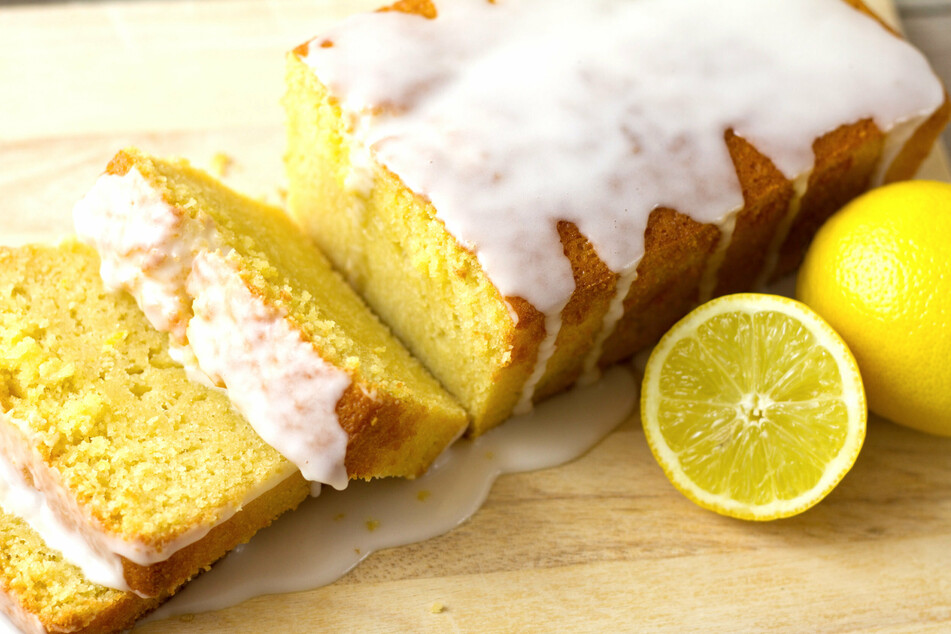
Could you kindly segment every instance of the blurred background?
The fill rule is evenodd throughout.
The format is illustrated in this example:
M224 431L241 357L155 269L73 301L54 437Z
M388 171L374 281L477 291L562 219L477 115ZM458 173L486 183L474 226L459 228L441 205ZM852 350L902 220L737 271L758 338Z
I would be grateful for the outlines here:
M951 0L895 0L908 38L913 42L929 57L937 72L942 78L946 86L951 86ZM951 149L951 128L944 132L945 147Z

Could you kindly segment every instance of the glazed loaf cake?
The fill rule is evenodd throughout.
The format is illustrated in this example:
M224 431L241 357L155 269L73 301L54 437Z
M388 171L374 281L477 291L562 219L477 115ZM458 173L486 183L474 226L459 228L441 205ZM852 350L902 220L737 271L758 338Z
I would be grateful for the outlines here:
M14 614L29 611L54 630L70 624L123 626L287 510L295 508L311 490L296 468L260 438L221 392L190 380L169 354L167 336L152 329L130 296L106 291L98 275L99 260L92 248L71 241L56 247L0 248L0 442L0 507L35 526L50 548L37 549L20 524L5 517L1 526L0 585ZM62 552L62 556L45 553L51 548Z
M468 409L475 435L649 344L697 302L716 294L750 288L795 269L815 229L836 209L871 185L912 176L950 116L945 92L921 55L871 17L858 2L730 0L719 4L699 0L577 3L404 0L378 13L356 16L299 47L288 56L286 106L290 213L409 347Z
M466 413L388 331L299 229L278 209L237 194L183 160L161 160L131 149L119 152L88 195L74 207L77 234L97 248L103 260L101 272L109 287L129 290L156 329L169 332L180 358L202 376L228 388L230 398L262 437L301 469L307 479L343 489L350 478L417 477L466 426Z

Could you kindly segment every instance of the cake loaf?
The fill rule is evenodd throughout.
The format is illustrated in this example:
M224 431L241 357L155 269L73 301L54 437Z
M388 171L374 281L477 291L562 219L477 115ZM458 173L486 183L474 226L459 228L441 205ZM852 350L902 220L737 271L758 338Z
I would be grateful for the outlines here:
M911 177L948 120L950 103L923 56L872 17L859 2L760 0L652 0L549 3L542 0L403 1L383 11L352 17L288 54L286 106L290 213L406 344L468 409L475 435L651 343L691 307L711 296L758 286L795 268L818 225L845 202L876 183Z
M99 261L92 248L72 241L56 247L0 248L0 506L8 516L0 524L0 588L7 598L0 605L16 617L31 613L53 632L91 627L93 632L123 627L237 545L306 498L311 488L294 466L260 438L220 391L192 381L169 354L168 336L152 329L129 295L106 291L98 275ZM28 522L40 536L23 529ZM35 546L40 537L48 546Z
M130 291L154 327L170 334L177 356L198 376L227 387L233 402L262 437L301 469L306 479L344 488L349 478L416 477L466 428L466 413L388 331L299 229L278 209L237 194L183 160L161 160L131 149L119 152L89 193L77 204L73 214L78 235L97 248L102 258L101 274L109 287Z

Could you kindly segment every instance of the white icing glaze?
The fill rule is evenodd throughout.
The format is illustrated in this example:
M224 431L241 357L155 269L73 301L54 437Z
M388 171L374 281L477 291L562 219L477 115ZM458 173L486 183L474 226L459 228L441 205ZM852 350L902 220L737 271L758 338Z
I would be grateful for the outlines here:
M351 383L349 375L323 360L310 343L303 340L300 331L292 327L283 314L251 293L232 264L219 253L204 252L196 255L188 282L188 294L195 298L193 305L194 314L188 325L187 337L203 371L215 382L226 385L232 402L253 425L261 438L299 467L305 478L341 489L347 486L348 478L344 461L348 439L336 416L336 404Z
M348 484L344 464L347 436L336 417L336 403L350 382L349 375L325 362L284 317L252 294L232 268L219 266L230 251L209 216L188 213L166 202L158 191L134 167L123 176L104 174L73 210L78 236L96 247L102 259L101 273L107 287L130 291L154 327L172 333L175 355L194 379L206 383L202 374L229 388L229 396L262 438L299 467L306 478L342 488Z
M214 381L202 370L191 346L186 344L184 345L173 343L169 345L169 355L172 359L183 367L189 380L200 384L210 389L218 390L227 395L227 391Z
M791 180L812 169L812 141L842 124L870 118L886 133L899 121L926 117L942 103L943 91L922 55L843 2L824 0L637 0L593 0L582 2L456 0L438 3L436 20L395 12L357 15L317 38L304 59L341 105L357 139L365 140L376 160L433 203L438 216L462 246L472 250L502 295L526 298L553 324L575 287L555 226L560 219L575 223L607 265L616 272L634 270L643 253L643 235L649 213L658 206L672 207L698 221L728 228L744 201L723 137L728 128L753 144ZM520 403L529 402L538 374L533 373ZM713 261L705 288L715 288L717 263ZM547 349L537 356L539 365L548 361Z
M449 532L478 510L498 475L553 467L581 456L630 416L637 402L637 381L629 368L620 366L608 370L598 383L548 399L527 416L514 418L475 440L463 439L444 452L426 474L415 480L393 479L354 482L344 491L328 491L319 498L306 501L297 511L287 514L191 583L147 620L154 620L223 608L258 595L301 591L332 583L374 551L428 539ZM366 523L372 519L374 528L370 531Z
M222 248L211 221L202 217L188 221L185 213L168 204L134 166L126 175L103 174L88 193L75 205L73 212L75 229L80 238L96 247L101 259L100 274L108 288L130 291L154 328L171 334L174 341L181 343L185 341L185 330L190 312L191 299L185 294L185 283L194 253L200 250Z
M513 409L514 415L521 415L530 412L533 406L533 397L535 388L544 375L548 362L556 350L556 341L561 325L560 311L545 314L545 334L539 345L533 370L524 384L519 400Z

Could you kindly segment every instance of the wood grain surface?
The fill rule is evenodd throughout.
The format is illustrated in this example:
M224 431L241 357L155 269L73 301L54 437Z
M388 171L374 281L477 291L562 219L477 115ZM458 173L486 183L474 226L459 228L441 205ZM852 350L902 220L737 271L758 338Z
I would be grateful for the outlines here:
M872 417L863 454L840 486L821 505L795 518L764 524L735 521L699 509L674 490L649 454L638 419L630 419L582 459L556 469L500 477L484 507L471 520L440 538L376 553L338 582L312 591L254 599L226 610L144 625L141 632L482 631L782 630L795 631L951 631L951 440L929 437ZM70 210L118 148L133 143L155 153L184 155L207 166L218 151L235 159L226 180L250 194L281 202L283 137L281 108L283 53L346 13L376 6L379 1L227 0L196 2L142 0L128 3L52 4L0 7L0 242L13 243L51 238L71 232ZM948 179L947 168L934 158L926 175ZM889 2L874 2L875 7L893 16Z

